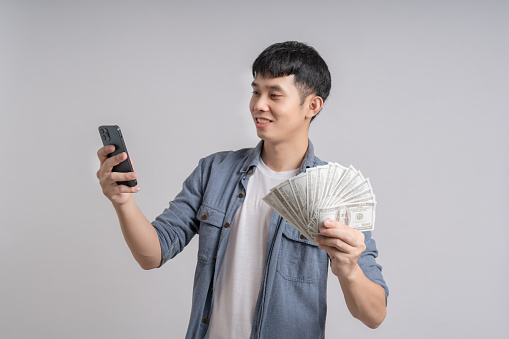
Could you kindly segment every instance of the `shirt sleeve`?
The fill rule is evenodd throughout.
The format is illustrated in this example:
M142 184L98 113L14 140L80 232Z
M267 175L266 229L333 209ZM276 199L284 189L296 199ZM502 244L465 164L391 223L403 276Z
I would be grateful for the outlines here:
M368 232L364 232L366 249L361 255L358 260L358 263L367 278L383 287L387 298L389 294L389 290L387 285L382 275L382 266L376 263L376 259L378 255L378 251L374 240L371 236L371 232L367 231Z
M199 164L187 179L184 181L182 190L169 205L152 223L158 235L160 242L162 258L161 265L182 251L198 231L199 222L197 218L197 213L202 201L203 193L202 176L203 172L203 158Z

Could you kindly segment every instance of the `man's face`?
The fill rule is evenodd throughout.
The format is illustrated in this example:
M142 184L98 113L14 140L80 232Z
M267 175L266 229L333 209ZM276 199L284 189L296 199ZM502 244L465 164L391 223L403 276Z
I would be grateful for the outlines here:
M294 82L294 75L275 78L268 78L257 76L252 83L253 93L251 98L249 107L257 130L257 135L265 141L274 144L307 138L308 129L310 120L309 114L309 105L312 95L308 96L301 106L302 99L299 91Z

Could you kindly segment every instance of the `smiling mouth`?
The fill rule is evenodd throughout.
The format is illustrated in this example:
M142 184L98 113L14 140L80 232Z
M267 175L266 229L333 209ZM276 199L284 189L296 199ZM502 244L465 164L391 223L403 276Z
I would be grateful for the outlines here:
M262 118L256 118L256 121L261 124L264 124L269 123L272 121Z

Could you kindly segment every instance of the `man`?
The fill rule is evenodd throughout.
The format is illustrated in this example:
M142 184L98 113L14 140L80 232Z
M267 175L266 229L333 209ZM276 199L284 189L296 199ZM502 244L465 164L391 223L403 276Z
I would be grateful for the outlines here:
M186 338L323 338L325 325L327 272L329 265L339 281L348 307L353 316L372 328L378 327L385 317L387 288L375 259L378 253L370 232L362 233L334 220L326 220L317 239L319 247L304 238L297 230L260 200L270 188L308 168L326 164L315 156L308 134L310 122L321 110L330 90L330 75L326 64L313 48L298 42L272 44L253 63L253 94L249 106L260 142L256 148L217 153L200 160L198 166L183 184L183 189L165 211L151 224L136 205L132 196L140 188L117 185L116 181L136 179L136 173L114 173L111 168L127 158L124 153L107 159L114 147L105 146L98 151L101 166L97 174L104 193L113 204L128 246L143 269L157 268L180 252L195 235L199 233L199 246L193 293L193 304Z

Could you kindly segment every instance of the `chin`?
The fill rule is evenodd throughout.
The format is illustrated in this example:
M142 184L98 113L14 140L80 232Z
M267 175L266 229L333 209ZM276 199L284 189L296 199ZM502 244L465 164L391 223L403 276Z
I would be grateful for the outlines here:
M267 140L267 135L265 133L261 132L258 129L257 132L257 136L261 139L265 141Z
M268 135L264 133L259 133L261 132L257 131L257 136L262 140L266 142L270 142L273 141Z

